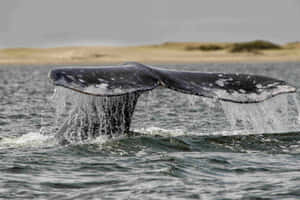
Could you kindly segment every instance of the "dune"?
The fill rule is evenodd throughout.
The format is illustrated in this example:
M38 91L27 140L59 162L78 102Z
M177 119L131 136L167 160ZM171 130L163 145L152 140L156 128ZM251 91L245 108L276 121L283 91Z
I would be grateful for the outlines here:
M175 63L179 64L188 63L205 63L224 62L228 63L245 62L300 62L300 42L295 42L282 45L276 45L263 41L254 41L246 43L212 43L190 42L168 42L157 45L132 46L124 47L96 46L41 48L14 48L0 49L0 65L94 65L117 64L130 61L134 61L151 64L170 64ZM232 50L237 46L242 48L235 51Z

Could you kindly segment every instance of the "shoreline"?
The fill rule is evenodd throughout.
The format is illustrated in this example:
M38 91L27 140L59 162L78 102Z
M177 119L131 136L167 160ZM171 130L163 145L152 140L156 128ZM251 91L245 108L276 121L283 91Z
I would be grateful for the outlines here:
M44 48L16 48L0 49L0 66L21 65L97 65L120 64L126 62L133 61L148 64L186 64L209 63L242 63L281 62L300 62L300 42L290 43L282 46L278 49L268 49L250 50L233 53L232 48L235 43L210 43L188 42L170 42L157 45L131 46L125 47L94 46L84 47L66 47Z

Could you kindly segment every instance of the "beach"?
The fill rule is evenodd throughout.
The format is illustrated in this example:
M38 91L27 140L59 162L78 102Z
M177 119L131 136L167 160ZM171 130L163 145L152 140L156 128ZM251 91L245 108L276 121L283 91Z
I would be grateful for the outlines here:
M95 65L118 64L130 61L133 61L150 64L173 64L212 63L229 63L252 62L296 62L300 61L300 42L297 42L281 45L279 49L269 49L249 50L237 52L232 52L232 46L237 43L211 43L189 42L167 42L157 45L125 46L84 46L64 47L42 48L14 48L0 49L0 65Z

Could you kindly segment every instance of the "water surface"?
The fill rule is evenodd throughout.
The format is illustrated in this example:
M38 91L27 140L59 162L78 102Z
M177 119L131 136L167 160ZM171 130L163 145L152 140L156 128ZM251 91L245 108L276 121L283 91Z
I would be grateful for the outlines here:
M220 104L210 106L203 99L181 94L165 89L158 89L150 94L143 95L139 100L132 124L132 130L143 134L133 137L125 137L108 140L103 138L91 143L60 146L51 134L46 136L39 133L54 127L56 115L55 109L58 102L51 100L54 88L48 81L47 74L52 67L48 66L39 67L35 66L10 67L2 66L0 70L0 146L0 199L7 199L300 199L300 137L296 106L292 96L285 99L288 105L281 119L285 122L277 121L274 127L247 128L239 126L232 127ZM181 69L220 72L239 72L265 75L284 80L299 88L300 72L300 63L270 63L266 64L208 64L165 66L161 67ZM285 101L283 98L269 102L275 106ZM236 108L230 104L231 110Z

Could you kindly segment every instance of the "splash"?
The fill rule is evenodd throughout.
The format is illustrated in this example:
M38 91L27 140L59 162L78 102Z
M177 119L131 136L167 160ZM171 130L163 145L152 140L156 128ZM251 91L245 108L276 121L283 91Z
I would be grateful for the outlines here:
M300 128L298 119L299 111L299 104L295 95L280 95L261 103L247 104L238 104L190 95L178 95L178 93L171 95L166 92L147 92L142 97L136 111L135 118L137 118L133 131L144 134L165 136L198 135L204 136L211 135L238 135L262 133L279 133L293 131ZM138 96L137 94L130 94L126 96L110 97L99 97L86 95L59 87L57 87L53 99L56 110L55 132L57 137L71 143L100 143L116 138L124 137L124 133L129 132L130 123ZM169 104L165 103L167 97ZM184 115L179 113L184 111ZM163 118L159 117L163 114Z
M300 104L297 98L297 96L298 95L295 94L291 95L294 103L295 105L295 109L296 109L298 114L297 118L297 122L300 123Z
M56 93L53 97L56 107L56 122L57 136L59 140L69 143L84 143L95 139L100 136L106 138L116 137L121 136L125 133L129 132L130 123L138 96L138 93L132 93L120 96L106 97L101 97L86 95L63 88L56 88L55 93Z
M182 129L166 129L158 127L157 127L151 126L153 127L142 128L133 130L136 132L140 132L147 135L161 136L166 137L171 136L173 137L187 135L189 134L184 130Z
M294 122L295 115L290 115L289 100L289 95L280 95L260 103L252 104L236 104L228 102L220 102L225 115L233 130L244 130L250 133L266 133L287 132L293 130L298 124ZM293 97L295 105L299 105L298 104L297 98ZM299 106L296 109L299 116Z
M30 132L21 136L11 137L5 137L1 138L0 143L0 149L4 148L5 149L10 148L23 147L27 147L37 148L43 146L41 147L46 147L46 146L50 147L56 145L56 141L53 136L49 135L40 134L39 132Z
M140 106L137 107L137 112L135 116L137 119L134 124L134 131L145 134L165 136L194 135L206 136L217 135L243 135L269 133L278 133L293 132L299 130L300 126L298 119L299 113L299 104L296 97L296 94L280 95L260 103L244 104L240 104L221 101L216 98L212 99L191 95L182 94L170 91L158 91L147 95L147 100L150 105L146 106L147 110L140 113ZM151 117L151 119L145 117L141 118L142 115ZM142 97L140 101L142 105L144 100ZM163 119L159 114L162 113ZM145 106L141 107L145 110ZM150 123L145 122L150 120Z

